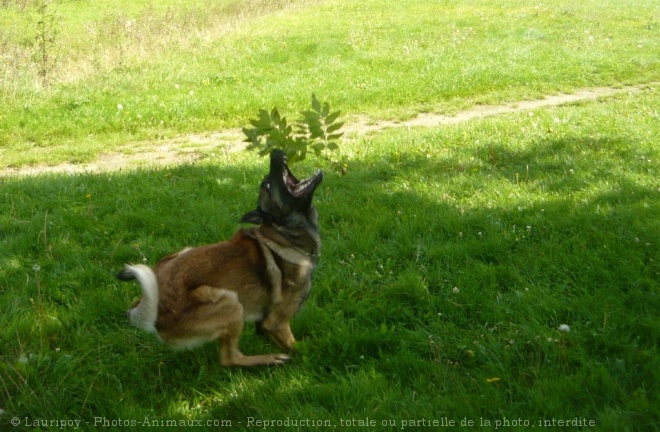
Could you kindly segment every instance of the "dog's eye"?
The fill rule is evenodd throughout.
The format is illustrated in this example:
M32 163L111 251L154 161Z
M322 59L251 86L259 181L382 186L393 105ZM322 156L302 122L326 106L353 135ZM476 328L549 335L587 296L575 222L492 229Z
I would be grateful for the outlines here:
M266 189L270 190L271 188L271 182L269 181L267 182L265 182L264 187L265 185Z

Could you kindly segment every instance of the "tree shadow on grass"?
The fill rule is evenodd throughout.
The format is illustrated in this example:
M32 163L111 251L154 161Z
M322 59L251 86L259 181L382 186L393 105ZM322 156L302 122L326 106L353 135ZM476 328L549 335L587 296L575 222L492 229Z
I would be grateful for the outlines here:
M338 421L343 417L373 415L381 419L438 417L438 410L472 418L524 412L528 417L566 415L650 421L656 417L639 408L658 402L647 390L657 383L657 325L660 221L658 184L634 150L621 152L622 142L570 138L540 143L523 152L495 143L484 143L471 160L457 161L412 151L352 162L348 177L328 175L316 197L325 245L311 298L292 325L301 345L291 364L283 368L242 371L220 368L214 344L191 353L173 353L127 325L124 312L138 291L116 282L113 275L125 262L153 262L171 251L228 238L237 229L240 216L254 206L263 169L202 165L123 173L14 179L3 182L0 265L3 326L3 392L13 401L2 408L20 417L129 418L155 417L229 419L247 429L247 417L284 419L289 412L301 418ZM241 342L246 353L270 352L273 346L248 332ZM485 381L497 375L508 381L506 390ZM556 333L558 324L571 323L571 337ZM548 391L562 393L564 398L544 399Z

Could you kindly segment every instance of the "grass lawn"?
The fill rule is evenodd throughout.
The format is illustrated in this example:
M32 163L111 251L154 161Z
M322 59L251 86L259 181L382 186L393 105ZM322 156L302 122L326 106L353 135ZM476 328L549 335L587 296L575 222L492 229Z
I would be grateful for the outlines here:
M59 430L59 421L79 422L79 430L144 430L145 421L160 431L170 422L201 422L200 430L435 430L444 425L460 430L529 430L533 427L566 430L641 431L660 430L660 318L660 135L658 86L651 85L639 93L428 128L398 128L346 139L340 146L349 168L345 177L329 169L314 198L321 218L323 251L309 300L291 324L299 344L291 362L284 367L248 370L220 368L217 343L177 353L128 324L125 312L139 294L138 286L118 282L113 275L127 262L153 262L169 252L228 238L239 228L238 218L254 206L267 162L250 153L210 151L196 164L95 173L0 177L0 430L18 418L17 430ZM151 143L180 134L244 125L259 107L276 105L287 112L306 108L312 90L350 117L366 114L375 119L407 118L420 111L449 113L481 103L498 103L581 87L648 83L658 80L658 6L652 1L560 2L449 2L323 1L165 2L134 2L126 11L108 2L52 2L58 57L47 85L41 84L32 49L18 30L21 23L35 23L34 1L14 2L0 10L3 69L0 73L0 155L2 167L90 160L107 151L122 151L129 142ZM240 342L245 354L273 352L273 345L248 329ZM8 73L8 52L32 66ZM308 160L292 168L303 177L316 169L316 161ZM111 43L109 30L119 22L123 32ZM83 37L93 37L96 44L82 46Z
M660 39L658 35L658 7L654 0L583 1L570 5L563 1L482 0L473 2L403 1L224 0L220 2L168 0L139 1L49 2L46 10L20 5L47 2L22 0L0 9L0 142L0 167L92 160L101 153L139 141L153 142L186 133L244 126L258 108L276 106L288 113L306 108L312 92L350 115L365 114L374 119L402 119L423 111L449 113L472 106L535 98L575 88L645 83L660 80ZM50 23L41 31L37 22Z

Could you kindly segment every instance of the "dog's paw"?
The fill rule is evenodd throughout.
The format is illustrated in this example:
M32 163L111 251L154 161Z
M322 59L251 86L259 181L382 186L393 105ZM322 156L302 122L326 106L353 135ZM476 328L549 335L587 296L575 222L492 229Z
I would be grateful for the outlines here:
M253 367L254 366L276 366L283 365L291 359L288 355L280 353L275 354L248 356L240 356L234 357L230 360L224 359L220 360L222 365L226 366Z
M275 365L282 365L290 361L291 360L290 356L289 356L285 354L281 354L277 353L279 354L275 354L272 356L275 362L276 362Z

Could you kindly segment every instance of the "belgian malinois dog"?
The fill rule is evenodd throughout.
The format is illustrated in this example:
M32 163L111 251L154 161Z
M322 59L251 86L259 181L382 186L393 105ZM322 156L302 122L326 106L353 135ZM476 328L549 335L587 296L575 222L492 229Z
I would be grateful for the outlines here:
M284 153L275 149L270 156L270 171L261 184L257 208L245 214L240 222L255 224L256 227L240 229L230 240L210 245L185 249L161 259L153 268L143 265L127 265L117 278L126 281L137 279L141 283L142 297L127 314L132 324L155 334L166 343L176 348L191 348L216 339L221 340L220 363L226 366L280 365L290 359L283 353L247 356L239 350L239 339L245 321L256 322L257 332L268 334L283 350L290 351L295 341L289 322L304 303L310 291L312 274L318 259L320 248L318 214L312 203L313 193L323 179L323 173L318 171L308 179L300 181L291 173Z

